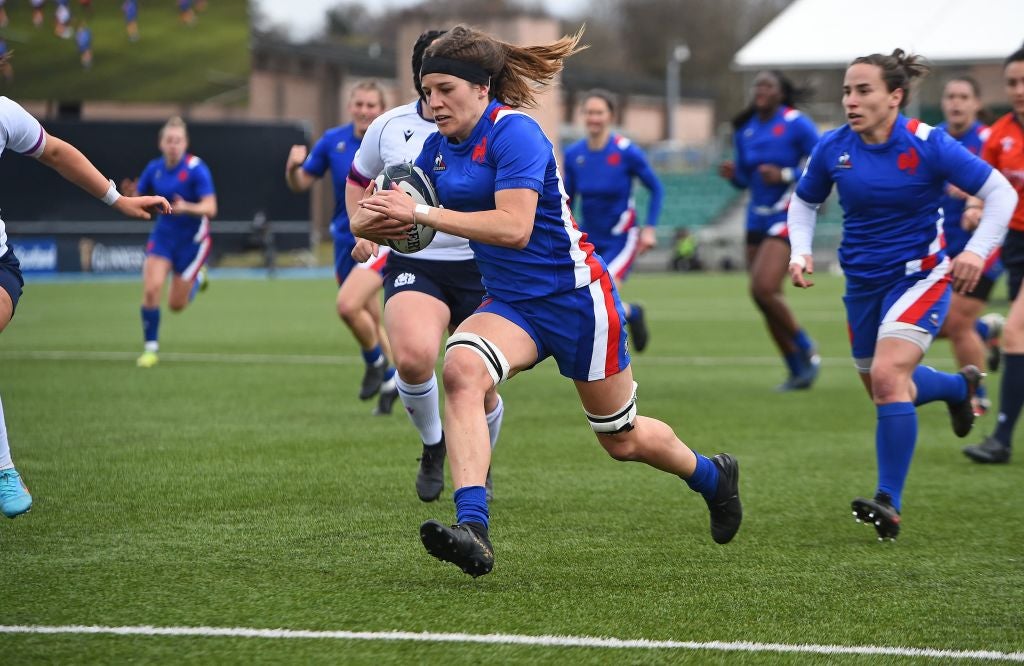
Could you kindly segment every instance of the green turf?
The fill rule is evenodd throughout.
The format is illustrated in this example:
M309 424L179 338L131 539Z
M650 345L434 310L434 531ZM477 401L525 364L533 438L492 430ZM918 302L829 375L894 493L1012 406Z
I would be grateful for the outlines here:
M361 370L354 345L335 320L331 281L217 281L186 313L163 316L163 352L322 356L334 362L290 364L281 359L165 361L149 371L133 367L139 341L138 283L30 284L13 323L0 339L0 386L16 462L36 496L32 513L0 524L0 624L210 626L332 630L552 634L679 640L900 646L1024 651L1024 500L1021 464L983 468L964 459L941 406L921 408L919 444L905 497L903 534L896 544L880 544L849 516L849 499L874 490L874 411L850 366L838 279L822 275L816 288L789 296L826 357L821 381L813 391L779 396L770 389L784 374L747 296L742 276L635 276L625 294L647 303L653 338L649 350L634 361L642 413L664 419L700 452L732 451L741 461L746 518L737 540L723 548L710 542L705 505L677 479L636 464L616 463L603 453L590 432L571 387L548 362L503 387L508 412L495 456L492 534L498 560L493 573L476 581L424 554L416 533L421 520L453 518L449 490L438 504L424 505L414 497L417 438L403 414L375 418L355 397ZM132 661L207 663L539 663L869 663L880 658L343 641L0 635L2 663L120 663ZM123 360L29 359L30 351L125 352ZM933 364L950 369L948 345L940 341L929 355Z
M139 19L140 40L134 44L128 41L120 0L94 0L91 15L81 9L77 0L72 0L73 26L81 19L86 19L93 33L93 66L87 71L81 66L75 39L60 39L53 33L54 2L46 2L44 27L33 28L28 0L7 1L9 27L0 30L14 56L12 62L15 73L13 85L0 80L0 93L16 99L107 100L139 102L198 102L223 93L233 93L247 82L250 65L249 43L250 27L246 0L209 0L193 26L185 26L180 22L174 0L140 0ZM229 101L244 101L233 97Z

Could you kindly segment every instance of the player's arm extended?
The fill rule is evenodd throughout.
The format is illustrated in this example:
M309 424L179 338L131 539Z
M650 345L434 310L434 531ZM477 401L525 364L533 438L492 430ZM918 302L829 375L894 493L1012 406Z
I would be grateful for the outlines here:
M360 204L366 208L406 224L419 223L450 234L486 244L517 249L525 248L532 234L539 195L535 190L524 188L498 190L495 194L495 209L475 212L462 212L414 203L411 197L402 192L395 190L377 192Z
M150 219L152 213L170 213L171 207L165 198L158 196L145 196L141 197L121 196L117 191L112 182L102 175L83 153L69 143L46 133L44 149L37 159L42 163L57 171L61 176L90 194L102 200L120 213L130 217L142 219Z

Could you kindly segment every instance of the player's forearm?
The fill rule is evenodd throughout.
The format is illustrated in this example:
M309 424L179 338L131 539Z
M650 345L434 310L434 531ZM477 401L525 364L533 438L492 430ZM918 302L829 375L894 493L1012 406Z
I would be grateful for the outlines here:
M77 148L63 140L47 134L45 147L42 154L38 157L39 161L55 170L63 177L95 197L102 199L110 187L110 181L100 173L98 169Z
M218 211L216 197L212 195L201 198L199 202L192 202L178 201L174 207L175 214L182 214L197 217L207 217L212 218L216 216Z
M499 209L475 212L460 212L442 208L428 207L429 211L417 212L416 217L417 221L449 234L490 245L520 249L524 248L528 243L533 229L533 217Z
M301 193L308 191L312 186L315 181L315 179L302 169L302 164L290 165L286 170L286 181L287 185L292 192Z
M816 224L818 205L806 202L794 193L791 198L788 213L787 226L792 256L798 256L811 255L814 231Z
M977 197L983 200L984 204L981 221L971 237L965 249L985 258L1001 243L1006 234L1009 221L1018 203L1017 193L1003 175L998 170L993 170L982 187L977 193Z

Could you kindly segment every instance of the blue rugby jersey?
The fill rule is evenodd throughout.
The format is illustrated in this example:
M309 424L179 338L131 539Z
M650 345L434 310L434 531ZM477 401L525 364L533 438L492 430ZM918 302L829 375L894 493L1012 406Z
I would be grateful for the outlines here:
M455 211L474 212L495 209L495 192L505 189L532 189L539 194L533 229L525 249L506 248L470 241L487 293L508 302L536 298L570 291L598 280L607 271L604 263L572 219L551 143L533 118L493 100L465 142L454 144L437 132L428 137L416 163L432 180L442 205Z
M795 183L766 184L756 169L759 165L770 164L795 170L812 151L818 140L817 130L812 121L800 111L786 106L780 106L772 117L763 121L756 113L734 134L735 170L732 184L740 189L750 188L750 202L748 210L748 224L760 219L783 214L786 210Z
M636 215L633 197L633 180L638 177L651 194L646 220L646 226L656 226L661 209L664 194L662 185L648 163L642 150L625 137L612 134L604 147L596 151L589 150L586 139L574 143L566 149L563 165L565 190L574 208L578 194L581 200L582 225L590 240L602 248L616 237L620 237L636 224Z
M796 189L797 196L811 204L823 203L835 182L844 216L842 241L839 250L840 263L848 277L869 281L886 281L934 267L946 257L941 224L940 204L947 181L974 195L987 180L992 168L947 135L917 120L899 115L888 141L875 145L867 144L846 125L826 133L814 150Z
M944 193L941 203L944 216L944 229L948 255L954 257L964 249L971 236L972 232L964 230L961 226L961 218L967 201ZM980 156L981 150L989 134L989 130L987 126L979 122L975 121L964 135L957 137L950 134L946 122L941 123L936 127L943 130L968 150L972 154Z
M162 157L154 159L147 164L138 181L137 190L139 194L164 196L171 204L178 195L187 202L196 203L204 196L215 194L214 184L209 168L199 157L186 153L176 166L168 167ZM157 221L161 223L172 223L195 231L201 222L201 218L189 215L161 214Z
M354 125L350 124L333 128L326 131L313 147L302 166L304 171L319 178L323 177L329 168L335 201L335 209L331 225L332 234L336 236L350 236L349 220L345 204L345 192L347 179L352 162L361 143L361 138L355 136Z

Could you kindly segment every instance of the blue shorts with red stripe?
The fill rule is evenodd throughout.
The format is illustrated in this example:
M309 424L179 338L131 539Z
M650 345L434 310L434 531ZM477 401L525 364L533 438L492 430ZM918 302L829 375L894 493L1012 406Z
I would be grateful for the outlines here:
M372 256L366 261L361 263L356 261L351 254L357 241L353 234L332 234L336 280L339 286L345 281L350 273L356 268L372 270L383 276L388 254L380 251L376 257Z
M543 298L507 303L491 297L486 298L477 311L496 314L510 321L530 335L537 347L538 363L550 356L555 358L561 375L575 380L593 381L612 376L625 369L630 364L623 307L609 275L605 272L599 280L585 287Z
M208 258L211 246L208 221L204 218L197 227L183 225L176 222L158 221L151 233L146 246L146 254L165 258L169 260L175 273L187 280L192 280Z
M903 324L918 327L933 337L937 334L948 313L952 290L948 273L949 261L945 260L930 271L922 271L891 281L879 283L848 279L846 293L843 298L846 309L853 359L873 358L879 332L883 325Z
M625 281L631 270L637 254L640 228L633 226L624 233L618 235L595 238L588 234L588 239L595 245L595 250L605 262L609 273L616 279L620 281Z

